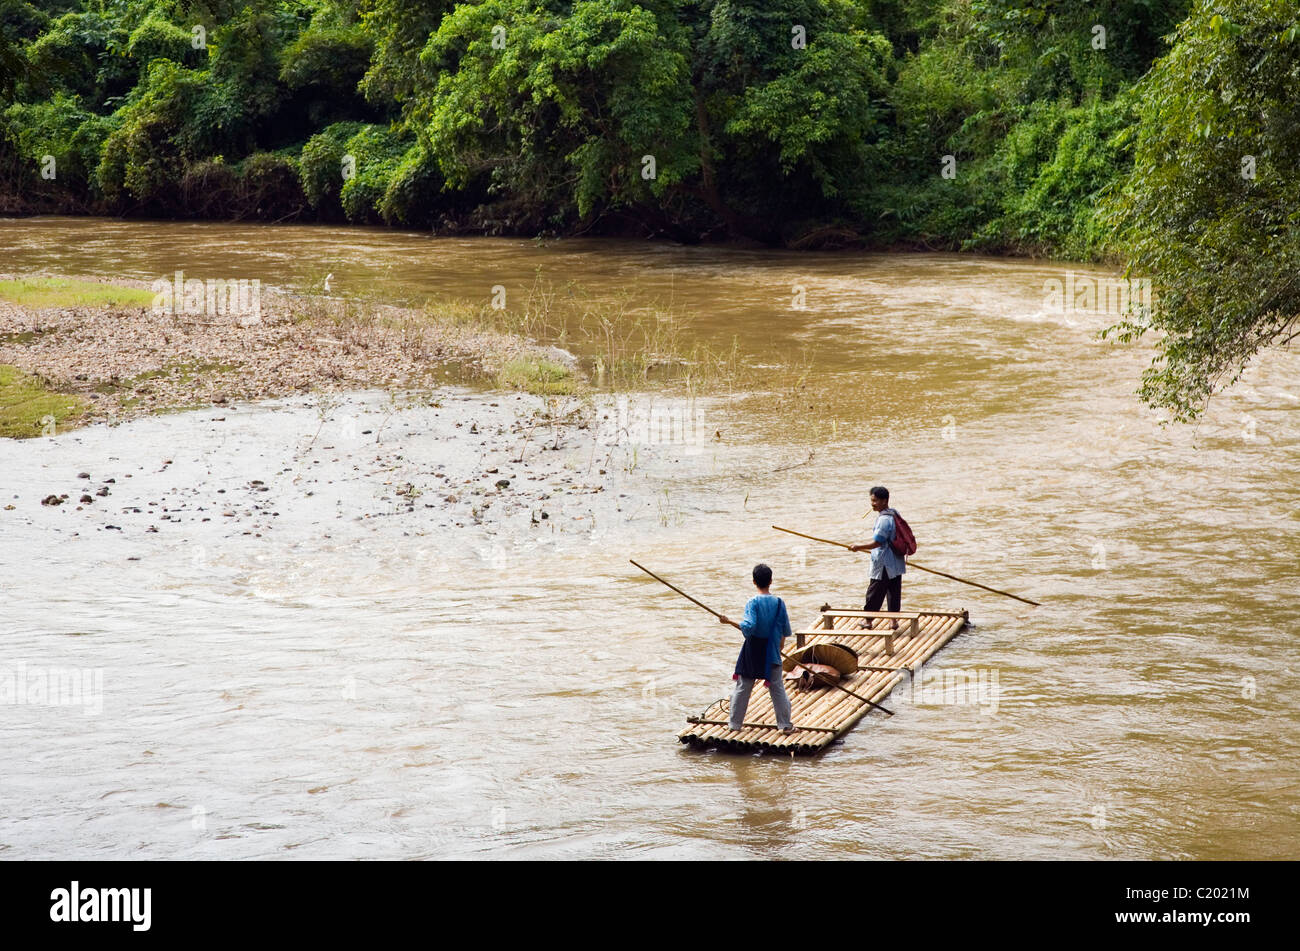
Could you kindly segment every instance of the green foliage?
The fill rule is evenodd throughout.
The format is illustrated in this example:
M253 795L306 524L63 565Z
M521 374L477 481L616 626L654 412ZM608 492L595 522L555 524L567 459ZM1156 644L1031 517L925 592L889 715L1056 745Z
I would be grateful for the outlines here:
M297 4L277 3L272 0L254 0L214 30L209 39L210 53L209 82L237 104L237 108L227 114L231 122L223 130L247 148L256 141L259 124L275 119L285 97L285 86L281 79L281 51L291 44L306 24Z
M1219 0L1201 3L1178 28L1174 47L1138 86L1133 170L1114 193L1107 209L1136 276L1154 279L1156 307L1112 329L1126 339L1151 331L1159 335L1158 356L1144 376L1141 396L1182 421L1197 417L1215 390L1237 380L1256 352L1294 339L1300 306L1300 101L1295 94L1295 77L1300 74L1300 29L1297 25L1297 4L1288 0Z
M280 219L299 213L307 203L301 184L298 163L291 156L260 152L243 159L237 171L239 184L238 206L254 217Z
M828 28L806 50L784 49L780 51L781 67L770 71L766 82L749 85L733 99L734 108L722 128L743 152L760 152L776 146L780 170L787 176L804 166L826 196L837 194L840 178L860 175L860 164L851 160L858 145L872 140L880 131L880 112L875 99L886 91L885 73L893 54L886 37L858 30L843 32Z
M648 197L677 183L697 164L690 145L691 104L680 95L689 73L682 31L644 7L620 0L579 0L563 19L525 0L490 0L478 5L461 5L444 18L420 57L429 78L415 84L410 113L451 186L467 187L482 178L489 194L507 194L536 219L549 208L554 219L571 209L588 218L598 206L615 207ZM657 178L642 178L643 156L654 153Z
M338 205L338 197L344 183L343 172L343 158L347 151L347 141L365 126L361 122L344 122L328 126L308 140L301 151L300 170L302 187L306 197L312 207L328 213L342 210Z
M343 186L338 196L347 219L354 222L377 222L381 220L379 205L384 196L391 178L401 162L411 139L384 127L365 126L345 143L345 153L355 159L355 173Z
M63 278L31 278L0 281L0 299L30 308L100 307L105 306L148 306L154 298L152 291L91 281L72 280Z
M1076 104L1087 93L1115 94L1126 83L1138 79L1162 50L1161 39L1187 13L1188 0L1099 0L1086 4L1071 0L970 0L976 36L997 54L1000 64L1014 64L1025 69L1024 81L1026 94L1036 99L1069 99Z
M1051 159L1038 165L1028 187L1009 196L1007 215L991 227L1000 229L1007 241L1058 250L1067 256L1084 260L1109 250L1094 211L1101 193L1113 184L1118 171L1126 167L1129 157L1120 140L1134 119L1122 103L1096 101L1091 105L1063 110L1061 128Z
M98 163L101 145L112 127L112 120L85 109L79 97L60 91L46 101L28 104L18 103L10 106L4 113L5 121L15 132L16 146L21 156L35 164L47 154L55 158L57 175L66 183L88 184Z
M184 61L192 49L190 32L157 15L151 15L131 32L126 49L128 55L146 64L156 58L168 59L179 62Z
M28 63L23 47L38 38L48 26L49 16L47 12L37 8L25 0L0 0L0 97L9 97L20 83L28 78Z
M408 115L453 188L479 191L524 223L588 221L616 209L655 206L660 214L691 215L703 204L731 232L772 238L772 198L795 210L834 196L863 180L864 143L882 132L880 104L892 51L888 39L868 29L857 5L831 0L777 4L633 2L629 0L577 0L562 14L526 0L488 0L458 6L442 19L419 59L424 68L406 89Z
M367 96L376 102L407 104L418 85L427 80L420 64L420 55L431 35L437 31L442 18L457 5L450 0L362 0L361 21L368 35L373 38L375 45L369 69L361 85Z
M105 139L96 173L98 187L109 198L130 197L143 202L165 200L169 190L179 179L184 169L185 143L194 140L195 131L211 120L210 111L205 108L212 95L205 73L185 69L170 60L154 60L148 68L146 78L136 96L116 114L117 126Z
M325 5L317 11L310 24L282 53L280 78L292 89L315 86L334 95L352 98L357 94L357 86L366 73L374 48L374 42L352 10Z
M386 189L377 206L378 213L386 222L413 225L428 225L434 222L439 209L439 197L445 183L435 158L418 142L409 147L397 164L391 168Z
M1121 94L1147 67L1185 6L1184 0L1107 0L1087 7L1059 0L608 0L115 0L0 0L0 88L13 91L0 131L0 167L16 170L8 192L117 211L214 217L228 201L231 216L299 214L406 225L453 221L481 229L534 232L630 224L687 238L730 235L788 242L827 223L875 241L1092 255L1108 247L1092 220L1094 196L1126 171L1132 152L1113 141L1123 122ZM35 148L57 157L63 176L48 186L32 179ZM300 196L281 177L293 164L245 163L264 152L297 160ZM960 171L955 181L937 175L942 156L954 155ZM357 176L344 183L340 164L345 153L357 159ZM206 23L206 47L194 49L191 29ZM1095 49L1094 24L1106 27L1106 50Z
M969 5L951 4L935 20L935 36L902 61L888 94L894 113L894 133L879 144L880 162L895 173L855 205L864 220L877 220L881 238L938 247L1038 253L1085 258L1115 255L1120 249L1097 220L1095 209L1101 195L1126 173L1133 158L1127 130L1135 120L1125 93L1160 48L1159 35L1175 25L1186 3L1155 0L1122 0L1086 6L1049 0L974 0ZM953 156L956 178L942 178L940 172L943 156ZM1093 27L1105 27L1105 49L1093 48L1102 38Z
M64 421L85 411L85 402L78 397L52 392L40 381L23 373L13 366L0 365L0 438L22 439L40 436L46 431L46 421L51 419L56 430Z
M567 395L576 392L580 386L568 367L543 358L522 357L509 360L503 365L498 375L498 382L501 386L516 389L539 395Z

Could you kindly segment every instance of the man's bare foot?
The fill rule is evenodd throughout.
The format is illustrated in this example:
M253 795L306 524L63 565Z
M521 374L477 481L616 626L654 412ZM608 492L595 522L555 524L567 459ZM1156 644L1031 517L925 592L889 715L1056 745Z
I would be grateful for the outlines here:
M782 734L789 735L798 732L797 729L792 726L791 727L782 729Z

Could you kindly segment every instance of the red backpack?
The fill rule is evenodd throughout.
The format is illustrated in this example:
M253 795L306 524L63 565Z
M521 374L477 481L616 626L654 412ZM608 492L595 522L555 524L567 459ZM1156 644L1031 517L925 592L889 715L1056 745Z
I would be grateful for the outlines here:
M890 543L894 551L901 556L909 556L914 554L917 549L915 537L908 524L895 509L884 510L893 517L895 524L895 533Z

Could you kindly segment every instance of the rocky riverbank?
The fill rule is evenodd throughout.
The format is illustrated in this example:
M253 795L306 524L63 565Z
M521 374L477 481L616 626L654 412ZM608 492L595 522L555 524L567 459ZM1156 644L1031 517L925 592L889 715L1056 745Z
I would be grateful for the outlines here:
M94 303L93 286L150 289L143 281L116 280L110 284L91 278L59 278L63 283L93 290L71 304L49 303L49 295L0 295L0 365L13 366L55 392L81 399L80 410L58 420L57 431L86 422L119 421L165 410L261 400L311 392L376 388L404 390L448 382L497 377L511 367L510 381L527 390L534 374L551 390L572 388L574 361L566 354L484 326L469 311L425 311L322 297L293 297L260 288L257 312L186 312L180 301L166 309L151 304ZM0 284L18 277L0 274Z
M652 406L603 397L544 397L444 386L398 399L378 391L298 397L133 420L118 428L92 427L55 439L35 439L16 447L0 485L0 525L31 532L32 545L86 536L120 539L119 558L176 558L175 546L204 546L210 555L251 539L315 545L323 539L345 546L379 534L386 538L430 536L445 541L421 556L449 571L501 556L492 545L519 546L530 539L599 538L613 527L635 522L642 531L679 525L689 516L664 489L686 460L716 456L720 445L685 433L666 443L639 429ZM658 401L658 408L684 414L690 405Z

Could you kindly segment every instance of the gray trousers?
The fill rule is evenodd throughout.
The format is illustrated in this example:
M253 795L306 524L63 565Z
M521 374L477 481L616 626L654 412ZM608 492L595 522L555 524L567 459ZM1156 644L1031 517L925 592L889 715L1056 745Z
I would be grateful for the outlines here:
M781 664L774 664L769 667L767 680L778 727L784 729L792 726L790 702L783 686L783 670ZM755 679L737 678L734 683L730 704L729 727L734 730L741 729Z

